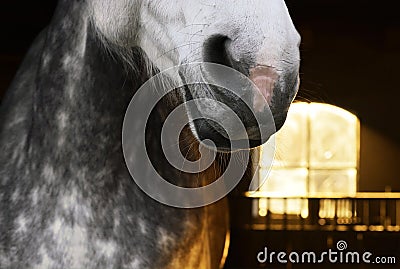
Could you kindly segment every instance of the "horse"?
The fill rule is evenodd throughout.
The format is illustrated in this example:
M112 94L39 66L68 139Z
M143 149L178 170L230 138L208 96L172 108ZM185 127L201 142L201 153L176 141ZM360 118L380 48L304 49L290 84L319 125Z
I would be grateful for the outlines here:
M164 205L149 197L133 181L125 164L121 144L121 130L126 109L135 92L153 75L172 66L199 61L221 64L236 70L251 79L268 104L273 116L277 130L284 124L287 111L297 92L299 84L299 48L300 37L293 24L286 6L283 0L237 0L227 1L205 0L60 0L50 23L38 36L29 50L2 102L0 112L0 268L69 268L73 269L90 268L221 268L226 252L229 223L228 206L226 198L206 206L195 208L180 208ZM176 185L196 186L209 184L220 162L199 174L183 174L167 165L163 159L157 132L161 128L167 113L187 99L201 97L216 98L212 88L201 86L171 93L166 102L160 102L151 117L146 137L147 149L159 171ZM182 132L181 147L189 159L197 159L199 151L194 145L203 139L211 139L222 155L231 156L226 150L226 140L212 121L192 121ZM218 99L234 108L246 127L250 149L265 142L259 135L264 130L253 131L253 122L246 109L236 103L229 94L219 94ZM219 108L203 103L198 110L223 118ZM179 73L183 80L196 75L190 66ZM264 103L254 99L255 110L263 110ZM191 114L188 108L187 114L190 120Z

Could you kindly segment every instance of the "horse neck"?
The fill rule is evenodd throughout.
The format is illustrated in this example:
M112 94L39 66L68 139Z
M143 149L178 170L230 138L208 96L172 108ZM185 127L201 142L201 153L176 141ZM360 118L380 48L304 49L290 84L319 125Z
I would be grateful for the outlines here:
M135 92L146 79L147 68L143 65L140 70L131 70L117 57L112 57L105 49L92 25L86 8L82 2L75 2L61 1L49 28L41 58L41 63L38 71L37 88L34 94L33 115L33 123L31 137L32 161L43 170L47 163L56 164L60 173L68 174L75 173L83 168L98 167L100 163L110 165L109 170L125 170L124 162L122 157L121 138L122 124L126 109ZM150 119L154 130L160 129L162 125L163 114L170 110L174 103L166 102L157 107L159 116ZM192 147L195 139L189 130L186 130L186 138L182 142L187 144L181 146L192 151L184 154L195 159L198 154L197 147ZM132 59L139 63L145 62L140 49L132 49ZM151 156L161 156L161 146L157 143L150 146ZM155 160L163 167L168 167L164 160ZM150 133L150 135L157 139L159 135Z
M31 146L33 151L42 162L49 161L67 165L74 161L74 157L80 155L79 161L88 163L90 158L101 158L115 151L120 146L122 122L125 110L137 87L134 74L129 74L121 62L109 55L99 41L91 24L85 1L61 1L53 19L47 31L47 36L41 56L41 62L37 72L37 87L34 93L33 114L33 122L31 138ZM87 160L82 160L82 156L86 156Z

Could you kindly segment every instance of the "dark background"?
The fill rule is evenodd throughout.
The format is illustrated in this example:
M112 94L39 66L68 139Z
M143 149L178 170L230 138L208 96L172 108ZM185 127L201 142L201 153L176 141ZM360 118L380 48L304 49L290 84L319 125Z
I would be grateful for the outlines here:
M384 191L389 185L392 190L400 191L400 177L398 171L400 164L400 141L399 106L400 88L399 84L400 44L400 9L394 5L396 1L324 0L286 0L295 24L302 36L302 65L301 72L302 84L298 99L327 102L350 110L360 118L362 129L361 136L360 191ZM18 1L2 0L0 15L0 30L2 38L0 45L0 96L3 95L14 75L27 49L34 38L49 22L57 1Z

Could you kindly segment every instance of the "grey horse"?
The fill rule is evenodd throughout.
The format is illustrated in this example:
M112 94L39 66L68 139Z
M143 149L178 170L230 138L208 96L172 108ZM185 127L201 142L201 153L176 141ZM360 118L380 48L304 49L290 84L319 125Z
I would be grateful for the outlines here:
M147 196L133 181L126 167L121 146L121 129L125 111L136 90L152 75L173 65L201 61L213 62L231 67L249 77L256 85L271 108L277 130L282 126L289 106L298 90L299 54L298 47L300 38L293 25L283 0L241 0L225 1L203 0L60 0L51 23L35 40L1 104L0 119L0 268L54 268L85 269L94 268L218 268L223 265L229 216L226 199L196 209L180 209L164 205ZM165 114L190 97L214 96L207 86L185 94L180 91L170 94L169 101L160 103L149 120L150 128L146 138L149 152L158 170L176 185L194 186L208 184L223 164L219 163L199 174L183 174L169 167L162 158L157 132L162 126ZM181 147L189 159L197 159L199 152L195 144L202 139L213 139L218 149L225 150L227 142L220 134L213 122L193 121L183 132ZM248 130L254 130L248 111L237 104L232 109L239 114ZM263 144L258 131L248 132L251 148ZM219 114L219 107L208 107L204 104L205 113ZM217 97L228 105L234 103L230 95ZM196 75L187 68L180 73L182 78ZM262 101L254 100L255 109L263 109ZM222 158L228 158L225 152Z

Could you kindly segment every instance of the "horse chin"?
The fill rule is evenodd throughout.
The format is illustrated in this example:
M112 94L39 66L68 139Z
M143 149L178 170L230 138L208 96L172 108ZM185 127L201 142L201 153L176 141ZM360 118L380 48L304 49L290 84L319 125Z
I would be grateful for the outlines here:
M254 125L252 120L245 119L238 124L236 121L223 113L219 115L217 111L212 115L203 113L205 112L193 111L188 111L190 116L196 113L201 113L203 117L194 117L197 119L191 121L191 129L195 137L207 147L212 148L220 152L233 152L243 150L247 150L258 147L267 142L271 136L275 133L275 126L258 126ZM216 121L209 118L215 118L216 114L220 120ZM243 116L243 111L234 111ZM236 128L236 125L243 125L239 128ZM245 116L251 118L252 115L247 115ZM208 141L213 141L211 146ZM221 123L226 124L222 127Z
M198 120L193 123L194 128L192 130L199 141L201 143L206 147L211 148L219 152L227 153L239 151L243 150L247 150L258 147L265 143L269 138L263 139L259 138L249 139L251 138L243 139L237 139L233 140L228 138L215 129L207 120ZM208 143L212 140L212 144Z

